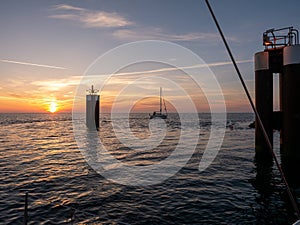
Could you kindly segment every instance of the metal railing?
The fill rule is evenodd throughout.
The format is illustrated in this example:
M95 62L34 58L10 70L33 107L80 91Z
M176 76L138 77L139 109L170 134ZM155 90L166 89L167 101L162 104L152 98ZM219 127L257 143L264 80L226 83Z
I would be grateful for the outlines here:
M298 45L299 43L299 34L298 30L293 28L294 27L284 27L286 28L274 29L270 29L264 32L263 35L263 45L265 46L265 50L270 49L288 46L293 45Z

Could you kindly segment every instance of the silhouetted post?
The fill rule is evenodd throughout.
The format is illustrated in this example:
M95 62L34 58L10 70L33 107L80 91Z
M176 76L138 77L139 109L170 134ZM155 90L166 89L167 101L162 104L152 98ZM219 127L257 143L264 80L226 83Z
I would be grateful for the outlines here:
M256 108L269 138L270 142L273 143L273 125L272 121L273 115L272 117L273 111L273 76L272 72L269 67L269 52L259 52L255 54L255 96ZM256 119L255 130L255 136L256 158L268 158L272 159L272 156L269 150L267 142L264 136L261 128Z
M287 175L287 179L288 179L292 186L299 187L300 185L299 173L300 167L300 123L300 45L286 46L283 51L284 55L283 70L283 91L282 95L283 119L281 155L282 159L282 165Z
M300 161L300 138L299 134L300 126L300 45L286 46L283 51L284 53L283 74L284 72L283 81L283 91L282 95L283 105L283 138L282 136L283 143L282 156L287 157L291 159L296 159Z
M299 134L300 126L300 54L299 35L297 30L291 27L280 29L270 29L263 33L263 38L265 49L263 52L259 52L255 54L255 91L256 107L272 144L273 136L273 129L279 129L281 133L281 155L284 168L292 167L291 171L298 171L300 168L300 138ZM268 149L260 128L256 123L256 132L255 136L256 150L256 155L268 155ZM273 112L273 73L279 73L280 105L280 112ZM287 30L287 34L283 35L283 30ZM298 165L298 170L295 165Z
M28 221L28 194L26 191L25 197L24 212L24 225L27 225Z
M93 84L90 90L88 90L88 94L86 96L86 124L89 129L97 129L99 128L99 124L100 102L100 95L98 95L98 90L95 90L93 86Z

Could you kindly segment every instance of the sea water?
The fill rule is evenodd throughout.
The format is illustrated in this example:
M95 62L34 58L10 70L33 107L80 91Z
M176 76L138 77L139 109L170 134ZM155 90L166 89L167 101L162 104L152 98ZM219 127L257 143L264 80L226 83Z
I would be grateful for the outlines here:
M211 123L209 114L199 114L199 121L189 123L191 132L198 130L201 137L193 155L186 165L175 174L159 184L144 186L132 186L119 184L107 179L93 170L86 161L75 140L71 114L0 114L0 224L23 224L25 193L28 193L28 224L290 224L296 220L295 216L287 197L277 169L272 165L263 168L263 175L256 174L259 169L255 163L254 136L254 130L247 127L254 119L253 113L235 113L227 115L228 119L225 137L221 148L211 165L204 172L199 172L198 167L209 136ZM114 157L129 165L148 165L155 164L169 156L177 145L181 130L181 124L178 117L171 114L165 122L167 133L162 144L153 149L141 151L122 145L113 133L110 115L103 114L101 118L99 137ZM142 140L148 138L151 134L149 128L149 116L145 114L131 114L130 119L130 126L133 133ZM274 144L277 156L279 151L278 147L279 133L274 132ZM300 191L295 190L299 202ZM120 121L125 116L120 114Z

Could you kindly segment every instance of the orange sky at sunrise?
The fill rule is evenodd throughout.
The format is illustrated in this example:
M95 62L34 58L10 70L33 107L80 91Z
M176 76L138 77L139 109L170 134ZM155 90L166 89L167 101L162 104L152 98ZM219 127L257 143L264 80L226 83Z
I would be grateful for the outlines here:
M144 3L140 3L137 9L130 4L100 3L77 2L57 3L45 1L38 1L31 4L26 1L17 2L8 1L2 3L0 19L1 28L0 81L0 113L27 112L43 113L48 112L71 112L77 88L85 71L96 58L119 46L137 41L150 40L158 40L172 42L190 50L206 62L218 80L223 92L228 112L251 112L249 104L230 60L214 24L204 3L200 1L191 2L188 10L182 9L182 3L174 2L170 5L166 4L150 4L144 9ZM295 13L290 13L289 18L279 13L282 7L288 7L287 12L291 12L297 8L282 2L274 5L273 10L266 10L261 6L261 2L242 2L236 1L233 7L227 7L223 10L228 3L215 4L218 17L229 44L252 96L254 99L254 72L253 57L256 52L263 51L262 34L267 29L299 24L299 16ZM157 108L156 101L160 84L149 81L146 85L139 85L136 94L142 98L147 98L147 103L143 100L134 105L134 110L147 113ZM112 100L118 94L117 90L128 81L129 77L124 77L112 85L101 91L101 108L103 112L109 111ZM185 85L199 112L209 112L209 108L201 90ZM165 99L171 102L176 99L184 105L186 99L175 94L173 90L167 88L162 85ZM127 104L132 104L129 96L124 95L123 100L116 103L121 111ZM253 17L253 13L247 7L256 9L257 17ZM149 7L157 13L157 17L150 16L152 12ZM84 110L84 92L81 109ZM175 54L170 60L177 59ZM90 88L90 82L84 89ZM273 89L278 93L278 86ZM96 83L94 88L100 88ZM184 80L179 78L178 83ZM104 18L98 15L106 15ZM187 106L186 111L190 110Z
M65 78L47 78L36 81L34 76L31 81L13 80L9 80L6 87L0 88L0 102L1 106L0 111L5 113L14 112L30 112L41 113L50 112L55 113L68 112L72 111L74 97L76 94L76 90L81 81L82 76L70 76ZM102 112L110 112L113 103L121 113L126 105L132 105L132 111L149 113L158 109L159 105L159 83L152 81L152 77L144 71L143 75L129 76L116 76L109 80L106 85L101 91L100 103ZM209 112L210 110L205 96L200 89L187 79L181 76L179 72L174 73L174 71L170 74L160 74L171 79L175 82L179 83L187 92L194 102L196 107L199 112ZM240 96L241 88L231 88L231 84L227 86L221 84L226 103L227 108L232 111L249 111L249 107L243 95ZM142 83L132 87L141 96L141 100L134 103L131 97L125 94L121 100L115 102L116 96L120 95L119 91L135 79L142 76L149 76L147 85ZM36 66L26 65L22 65L8 64L14 69L20 69L23 73L27 71L35 73L39 72L47 74L67 74L70 72L66 69L48 68L36 68ZM174 91L169 88L165 88L162 92L167 103L168 112L176 112L171 102L175 100L180 101L184 106L186 96L178 96ZM82 100L80 111L84 111L85 103L84 92ZM210 65L212 68L216 66L220 67L228 67L228 63L223 63L216 65ZM89 86L84 86L85 90L89 89ZM14 92L11 90L18 90ZM189 112L188 105L187 112Z

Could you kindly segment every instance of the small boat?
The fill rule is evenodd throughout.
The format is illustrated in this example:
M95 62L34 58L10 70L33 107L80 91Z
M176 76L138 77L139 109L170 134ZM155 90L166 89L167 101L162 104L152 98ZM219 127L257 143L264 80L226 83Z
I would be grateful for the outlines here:
M159 118L163 119L167 119L167 111L165 102L163 98L162 97L162 89L160 86L160 108L159 112L155 111L154 110L153 114L149 114L150 118L150 119ZM165 113L162 113L162 104L164 104L164 109Z

